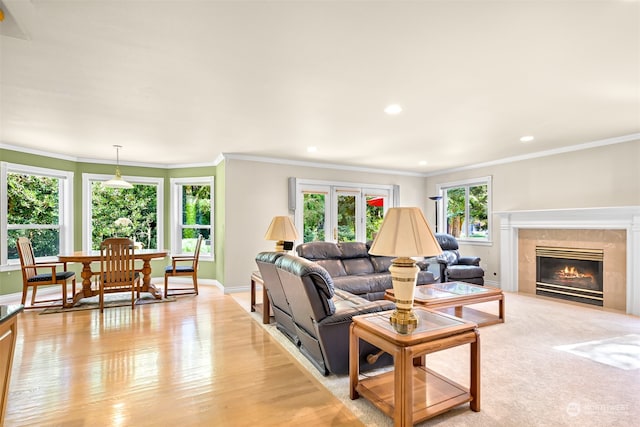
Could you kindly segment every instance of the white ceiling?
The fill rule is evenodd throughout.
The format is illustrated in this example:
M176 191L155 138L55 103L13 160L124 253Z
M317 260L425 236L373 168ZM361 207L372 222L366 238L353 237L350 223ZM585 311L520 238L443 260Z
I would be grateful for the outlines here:
M636 0L584 1L210 1L0 0L9 19L0 24L0 41L0 144L61 154L75 158L114 161L114 144L121 144L120 162L139 162L159 165L212 163L221 153L227 153L426 173L583 144L640 138L640 2ZM403 105L403 114L389 117L382 111L389 102ZM534 142L520 143L520 136L535 135ZM307 153L307 146L317 146L317 153ZM9 28L13 19L19 28Z

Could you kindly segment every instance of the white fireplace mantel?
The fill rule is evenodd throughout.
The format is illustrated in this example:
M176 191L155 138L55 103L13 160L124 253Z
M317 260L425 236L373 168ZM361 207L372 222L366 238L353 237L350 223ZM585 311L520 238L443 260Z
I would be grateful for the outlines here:
M626 313L640 316L640 206L630 206L628 207L615 207L511 211L494 212L500 219L500 255L501 286L504 291L518 291L518 229L626 229L627 245L627 263L626 281L627 285L626 304Z

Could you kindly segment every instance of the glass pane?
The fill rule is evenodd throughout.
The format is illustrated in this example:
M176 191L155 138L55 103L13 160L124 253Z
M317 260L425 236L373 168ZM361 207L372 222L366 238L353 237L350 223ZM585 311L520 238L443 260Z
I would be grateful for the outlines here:
M318 193L305 193L303 196L303 242L318 241L325 241L325 209L326 195Z
M355 241L356 231L355 225L356 205L356 197L352 195L337 195L338 211L337 221L338 231L337 242L350 242Z
M117 189L104 187L100 182L92 182L92 249L99 250L100 243L106 238L113 237L128 237L142 244L143 248L157 249L157 187L153 185L147 185L135 184L132 189Z
M8 230L8 260L18 260L19 256L16 245L16 240L20 237L26 237L30 239L36 257L57 256L60 252L60 237L58 229L22 229L18 230Z
M59 179L55 178L13 173L7 173L7 191L8 201L7 224L28 224L55 225L59 224Z
M446 218L447 222L446 227L447 232L457 238L466 237L466 233L464 231L465 207L465 187L458 187L456 188L451 188L447 189L445 194L446 202Z
M202 235L204 239L201 246L200 255L210 255L212 250L211 245L211 230L208 228L183 228L182 235L181 252L184 254L194 254L198 236Z
M366 196L366 240L373 240L380 227L383 220L385 198L381 196Z
M182 224L187 225L210 225L211 221L211 189L209 185L182 185L182 204L183 208L182 217Z
M488 208L487 185L469 186L469 238L479 238L484 239L488 238Z

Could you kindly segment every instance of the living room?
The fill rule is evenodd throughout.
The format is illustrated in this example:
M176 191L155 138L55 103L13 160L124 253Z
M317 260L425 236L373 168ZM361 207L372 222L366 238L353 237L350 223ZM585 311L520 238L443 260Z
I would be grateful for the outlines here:
M429 18L431 40L450 40L423 56L437 55L438 61L413 64L378 33L375 47L362 47L351 24L365 15L383 29L388 5L370 8L371 17L354 5L317 15L318 4L308 4L301 21L282 4L265 9L272 22L292 25L291 34L304 33L301 22L322 26L321 15L339 29L327 43L311 44L315 59L304 56L289 62L291 52L306 52L289 36L282 51L251 45L262 33L269 43L286 38L276 31L266 31L254 9L239 10L235 18L249 16L251 25L221 24L212 39L238 42L214 46L232 66L224 71L201 71L197 58L205 51L163 36L150 57L163 78L146 85L140 83L155 72L129 73L112 67L133 59L124 23L115 44L102 51L101 35L85 39L60 32L68 43L113 54L117 60L84 64L81 51L66 54L46 48L59 30L76 25L71 4L3 0L35 42L47 41L26 55L31 45L25 39L2 35L2 127L0 135L0 162L73 172L74 205L70 223L73 249L81 249L85 239L83 174L114 175L113 143L123 143L119 166L125 178L152 177L163 181L165 197L162 246L171 247L170 180L187 177L214 177L213 259L201 261L199 276L226 296L248 293L250 274L256 270L255 255L274 246L263 237L273 216L291 214L289 178L351 184L396 186L398 206L418 206L432 225L436 222L432 197L446 184L491 176L491 224L489 241L480 245L461 242L462 253L481 257L487 285L500 287L507 293L533 295L516 257L521 229L622 230L624 254L608 277L622 300L613 307L593 308L594 316L610 311L633 323L640 314L640 107L638 37L637 1L591 2L588 14L571 2L562 2L552 20L540 2L525 2L527 21L506 1L465 12L439 9ZM514 54L520 43L531 42L546 25L552 34L597 34L581 42L571 35L554 51L546 37L535 57ZM499 41L502 47L481 61L472 54L482 43L472 43L461 56L447 51L464 47L467 37L453 38L465 26L479 37ZM481 23L498 6L506 7L505 17L519 17L518 42L511 45L504 32L513 26L503 23L495 33ZM18 265L0 266L0 295L18 292L23 288ZM112 3L100 18L100 10L84 5L99 28L110 28L110 22L127 21ZM169 2L158 2L158 13L147 31L162 35L158 27L173 25ZM408 80L425 87L397 92L376 80L388 74L396 81ZM387 101L404 102L405 112L392 118L382 111ZM129 122L116 133L102 133L122 125L127 114L148 125L143 132ZM195 34L208 26L192 12L179 11L185 22L193 18ZM53 27L41 30L31 26L45 15L55 17ZM367 54L359 68L344 67L344 58ZM234 113L208 102L224 93ZM61 70L55 82L47 82L47 60ZM434 16L459 17L461 25L436 24ZM283 69L282 76L270 67L265 52L275 56ZM228 81L228 87L188 85L197 81ZM552 86L537 85L539 76L556 76ZM175 62L165 63L168 56L160 45L174 47ZM377 49L398 61L374 61ZM277 116L268 115L272 105L286 105ZM24 79L38 74L36 85L23 87ZM111 89L97 89L87 75L96 75L100 84ZM163 270L166 260L152 261L153 271ZM123 81L109 76L134 75L146 77ZM408 50L408 57L419 56L425 46ZM497 96L500 80L508 75L518 77L507 81ZM254 64L238 52L251 52L258 60ZM635 415L637 407L629 404L623 417ZM520 136L534 133L534 141L519 142ZM418 18L407 24L414 31L422 25ZM248 33L245 39L231 29L235 25ZM258 82L244 87L239 75ZM367 77L372 64L379 66L379 73ZM307 152L307 143L319 146L317 153ZM418 12L428 2L411 2ZM72 103L66 93L83 93ZM332 96L325 96L326 85L333 84ZM219 121L221 130L213 130L209 123ZM301 87L300 76L307 76L308 86ZM576 333L575 341L588 341L583 334ZM192 44L201 37L187 32ZM340 107L334 101L356 100ZM371 87L384 86L374 97ZM346 83L338 77L347 68ZM339 45L348 50L333 54ZM527 96L542 92L535 101ZM81 89L71 84L84 81ZM394 98L403 93L407 101ZM547 327L537 321L530 326Z

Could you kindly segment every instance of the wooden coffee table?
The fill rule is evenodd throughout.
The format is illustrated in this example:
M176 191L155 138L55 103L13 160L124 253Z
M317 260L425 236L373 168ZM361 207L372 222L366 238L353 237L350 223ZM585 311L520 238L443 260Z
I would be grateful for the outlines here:
M417 307L414 310L418 318L417 328L409 334L398 334L388 320L392 311L383 312L354 316L350 329L349 356L350 398L355 399L361 396L366 398L383 412L394 419L394 426L409 426L445 412L458 405L470 402L470 408L474 411L480 411L480 344L477 324L436 311ZM466 388L435 372L425 366L425 355L467 343L471 345L470 356L470 387ZM394 370L382 374L360 378L359 371L359 340L368 341L394 357Z
M461 282L446 282L417 286L415 291L414 302L415 306L421 306L432 309L436 309L476 323L481 327L504 322L504 296L501 289L486 286L482 286ZM498 300L498 316L468 307L470 305ZM393 289L388 289L385 294L385 298L390 300L395 301Z

